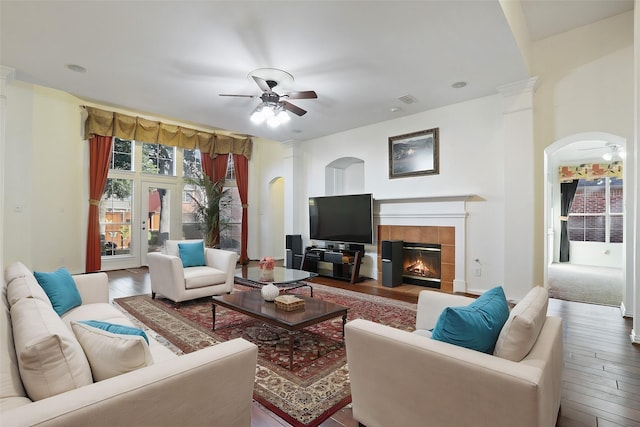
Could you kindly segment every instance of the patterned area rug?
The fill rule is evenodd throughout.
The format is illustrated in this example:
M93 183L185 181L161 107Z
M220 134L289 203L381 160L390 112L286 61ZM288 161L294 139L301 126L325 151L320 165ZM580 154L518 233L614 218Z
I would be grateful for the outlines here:
M288 333L231 310L218 307L216 313L216 331L211 330L212 323L211 300L206 298L183 303L179 309L175 309L172 302L145 295L116 299L115 303L156 333L163 337L180 351L187 353L237 337L242 337L258 345L259 352L254 393L254 399L294 426L312 427L317 426L351 401L346 354L342 338L342 319L338 317L305 329L295 335L294 363L293 369L289 371ZM416 305L380 297L367 295L317 284L313 284L315 297L349 307L348 320L362 318L409 331L414 330ZM308 295L308 288L292 291ZM237 285L235 291L246 291L245 287Z

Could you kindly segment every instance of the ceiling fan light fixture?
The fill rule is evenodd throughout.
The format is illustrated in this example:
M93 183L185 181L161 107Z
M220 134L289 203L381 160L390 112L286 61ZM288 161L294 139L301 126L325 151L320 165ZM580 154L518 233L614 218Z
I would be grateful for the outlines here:
M280 124L284 124L290 121L291 119L289 115L286 111L283 110L279 112L277 116L280 122Z
M251 122L257 125L258 125L264 122L266 118L262 110L262 108L258 108L251 114L250 118Z

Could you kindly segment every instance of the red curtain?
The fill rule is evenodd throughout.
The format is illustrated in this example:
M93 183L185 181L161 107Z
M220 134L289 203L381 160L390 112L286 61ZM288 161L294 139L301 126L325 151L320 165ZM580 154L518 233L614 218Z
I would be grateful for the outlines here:
M89 210L86 255L86 273L100 271L101 267L101 250L99 216L99 204L106 184L109 168L112 145L112 137L94 135L89 141L90 160L89 169L89 179L90 183L89 192Z
M207 153L201 153L201 161L203 173L214 183L222 179L226 176L228 164L228 155L219 155L212 159Z
M214 168L213 181L216 182L226 177L227 172L228 162L228 155L224 154L225 155L218 155L214 160Z
M205 176L209 177L209 179L213 181L214 173L214 159L210 157L209 153L205 153L201 152L201 160L202 170Z
M209 155L205 153L201 153L201 161L203 173L214 183L218 182L226 177L228 164L228 154L221 154L212 159Z
M234 162L237 186L242 206L241 243L240 263L244 265L249 262L249 258L247 254L248 230L248 214L247 210L248 206L248 159L243 155L234 154L233 157Z

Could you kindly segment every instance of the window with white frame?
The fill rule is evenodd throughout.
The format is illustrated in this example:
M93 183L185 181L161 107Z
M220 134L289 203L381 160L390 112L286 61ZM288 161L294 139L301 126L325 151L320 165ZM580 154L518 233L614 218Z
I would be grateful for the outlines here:
M586 180L580 179L576 191L569 214L568 231L570 241L623 243L623 179L604 177L597 180Z

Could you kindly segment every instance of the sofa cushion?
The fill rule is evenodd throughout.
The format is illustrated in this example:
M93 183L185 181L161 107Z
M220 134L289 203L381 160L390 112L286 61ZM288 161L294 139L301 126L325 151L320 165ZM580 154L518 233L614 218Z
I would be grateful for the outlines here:
M178 243L178 247L179 253L180 258L184 267L204 266L205 264L204 245L202 241L198 241L196 242L182 243Z
M225 272L211 267L203 266L196 267L184 268L185 286L186 289L194 289L219 284L225 283L227 276Z
M12 263L6 268L5 273L5 278L7 282L10 282L16 278L21 277L29 276L33 277L32 271L22 263L18 261Z
M53 309L40 300L32 298L23 298L16 302L11 309L11 316L17 359L22 381L28 396L33 400L39 400L92 383L91 369L82 348L72 333Z
M109 325L108 330L102 329L104 322L80 322L72 321L71 326L86 355L90 365L94 380L99 381L132 371L153 364L153 359L149 349L148 340L145 333L139 330L144 335L122 334L126 327L118 325ZM96 328L94 324L102 326ZM116 330L121 332L112 332Z
M432 338L436 340L446 342L486 353L492 353L494 349L498 336L509 315L509 309L503 289L499 286L487 291L472 303L466 306L445 308L441 314L432 332Z
M33 275L26 275L24 276L16 277L7 284L7 299L10 306L13 306L19 299L26 298L37 298L53 308L50 300L43 288L38 283Z
M163 254L170 255L178 257L180 256L179 251L178 244L183 243L191 243L202 242L202 239L190 239L186 240L166 240L163 247Z
M72 277L66 268L62 267L53 272L34 272L35 277L46 293L50 300L56 313L60 316L69 310L82 304L82 300Z
M114 334L129 335L134 335L141 336L149 345L149 340L145 332L141 329L131 326L122 325L114 323L92 320L86 320L84 321L80 321L78 322L92 327L110 332Z
M524 298L512 309L510 314L497 339L494 355L506 359L517 362L521 361L530 352L536 341L546 319L548 303L548 291L543 287L537 286L530 290Z

